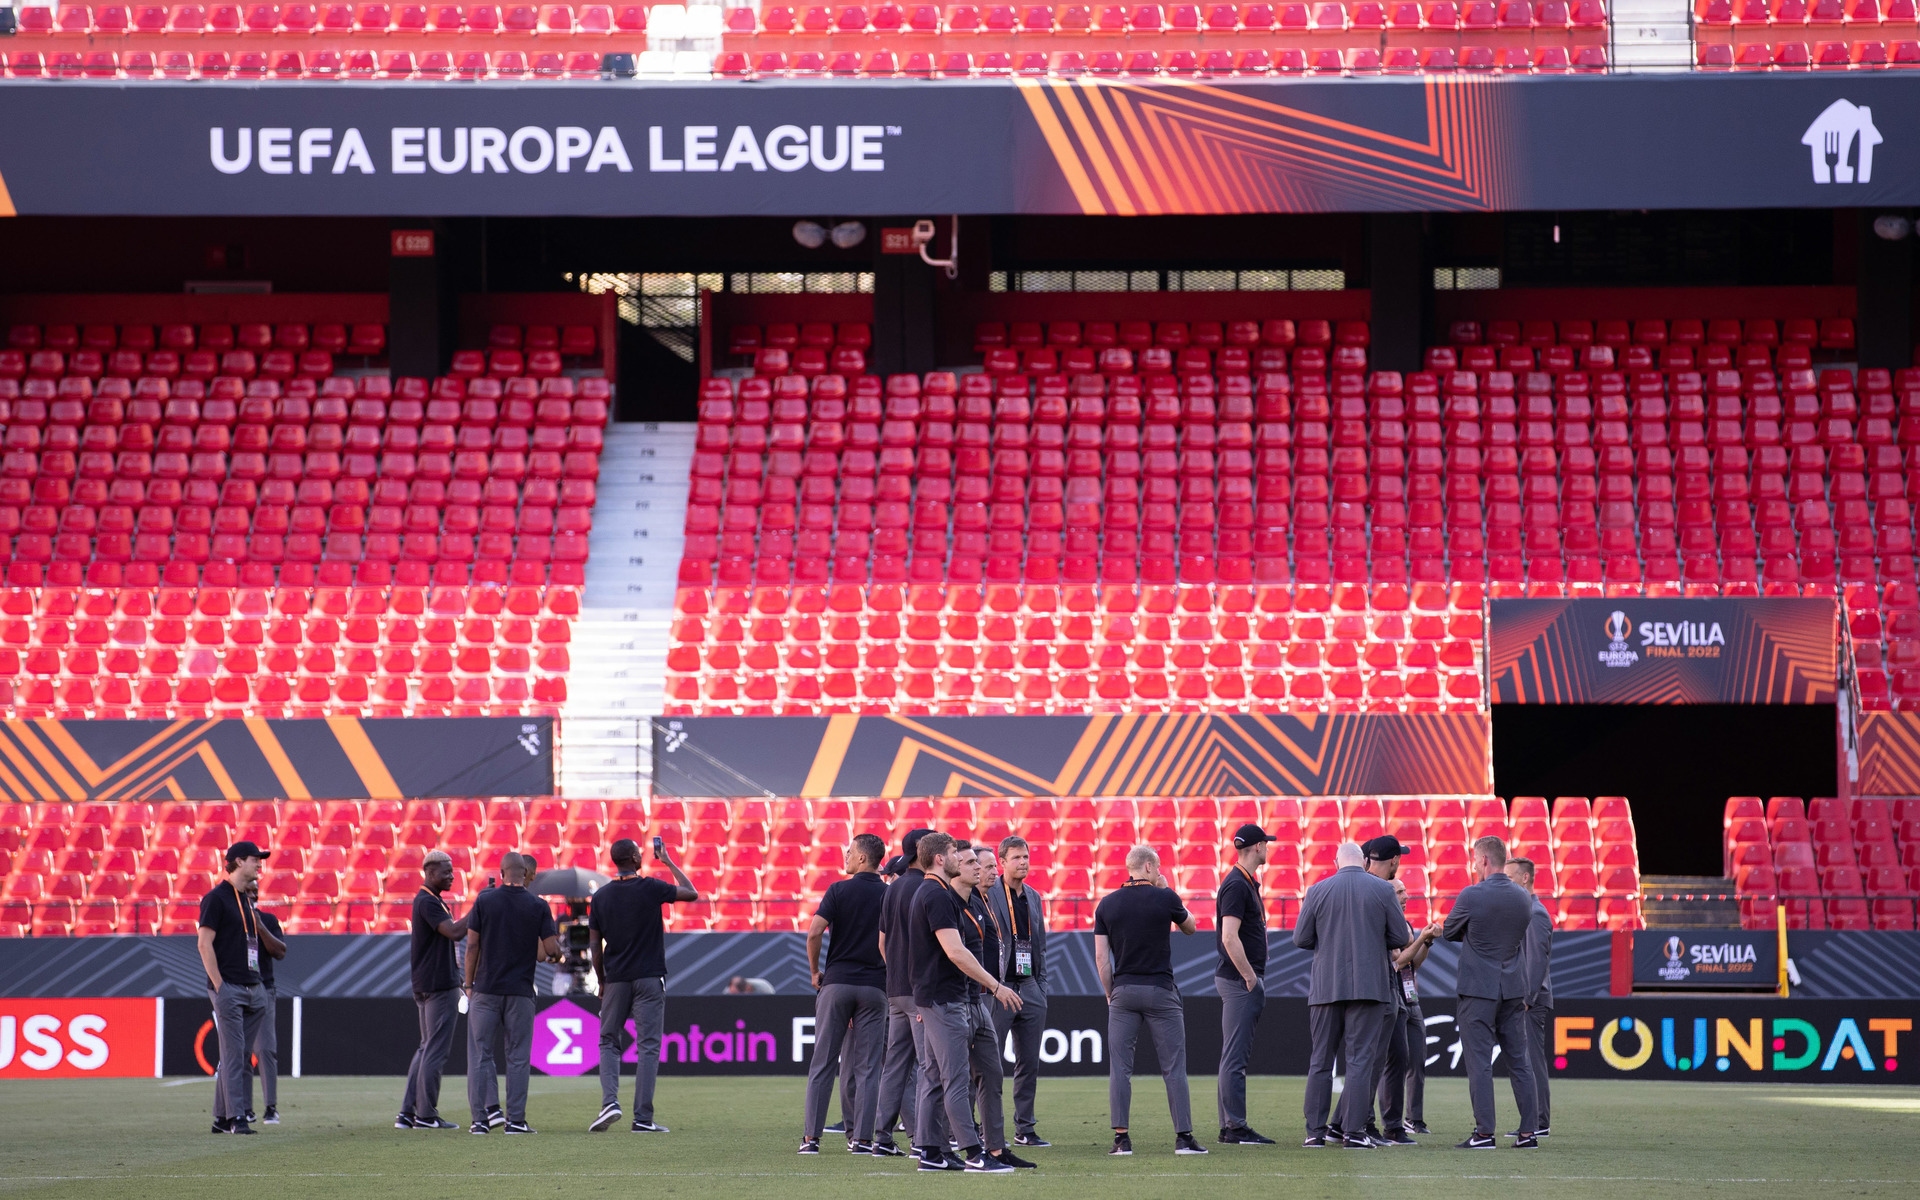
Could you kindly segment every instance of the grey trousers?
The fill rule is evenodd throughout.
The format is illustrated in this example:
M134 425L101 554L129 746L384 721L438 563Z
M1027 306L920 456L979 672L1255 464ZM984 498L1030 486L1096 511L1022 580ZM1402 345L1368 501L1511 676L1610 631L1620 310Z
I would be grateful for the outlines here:
M997 1041L1003 1046L1011 1032L1015 1059L1013 1071L1014 1127L1019 1134L1033 1134L1036 1126L1035 1111L1040 1048L1048 1009L1047 997L1041 982L1029 977L1019 982L1016 990L1024 1005L1017 1014L989 1001L989 1010L993 1019Z
M882 988L847 984L825 984L816 996L815 1039L806 1092L803 1137L820 1138L836 1074L844 1076L843 1063L852 1065L851 1087L842 1086L842 1105L849 1140L872 1141L878 1093L878 1077L885 1051L887 1001Z
M415 993L421 1039L409 1067L400 1111L425 1121L439 1120L438 1102L443 1070L452 1045L457 1018L460 989L455 988L431 993Z
M266 991L266 1005L258 1031L253 1042L253 1062L248 1084L248 1110L252 1109L251 1099L252 1077L257 1076L260 1081L264 1108L276 1108L277 1102L277 988L267 987Z
M1409 1053L1405 1083L1406 1092L1405 1119L1410 1124L1424 1124L1424 1090L1427 1056L1427 1038L1424 1012L1417 1004L1407 1010L1408 1027L1407 1032Z
M1532 1024L1522 1001L1515 999L1500 1000L1462 996L1458 1000L1457 1018L1477 1134L1496 1136L1493 1076L1493 1053L1496 1043L1507 1060L1511 1085L1519 1111L1519 1131L1532 1132L1538 1128L1538 1095L1533 1069Z
M1238 976L1229 979L1216 976L1214 982L1221 999L1222 1045L1217 1084L1217 1095L1220 1127L1224 1129L1247 1127L1246 1076L1255 1030L1265 1005L1264 979L1259 979L1259 986L1250 990Z
M635 1026L636 1064L633 1107L635 1120L653 1123L655 1093L664 1020L664 979L644 978L636 981L608 982L603 993L600 1011L599 1072L604 1107L618 1103L621 1058L624 1051L624 1026L630 1019Z
M1370 1094L1377 1099L1379 1114L1379 1129L1386 1131L1403 1131L1406 1123L1406 1083L1410 1050L1409 1010L1403 1006L1396 1006L1382 1033L1383 1040L1377 1064L1375 1081ZM1370 1120L1368 1129L1375 1129Z
M993 1022L984 1001L971 1000L919 1007L927 1057L938 1069L939 1091L919 1116L925 1132L930 1123L928 1108L943 1108L946 1124L962 1149L978 1144L993 1152L1006 1148L1002 1092L1004 1075ZM972 1108L977 1077L981 1127L976 1135ZM924 1134L922 1144L944 1147L944 1141L927 1142Z
M1345 1087L1334 1120L1343 1133L1354 1134L1363 1131L1370 1115L1375 1069L1374 1062L1382 1043L1381 1031L1394 1009L1390 1002L1360 1000L1309 1005L1311 1051L1304 1103L1305 1126L1310 1136L1326 1136L1329 1126L1329 1111L1332 1106L1332 1076L1336 1060L1345 1066Z
M1554 1010L1548 1006L1533 1006L1527 1012L1531 1025L1531 1040L1533 1048L1532 1066L1536 1084L1538 1129L1550 1129L1550 1049Z
M1149 1025L1157 1053L1176 1134L1193 1131L1188 1080L1183 1006L1176 990L1148 985L1123 985L1114 987L1108 1012L1109 1087L1110 1124L1117 1130L1129 1128L1134 1058L1141 1024Z
M499 1088L494 1049L495 1037L504 1030L505 1039L506 1102L504 1112L510 1122L525 1122L530 1074L531 1037L535 1003L532 996L507 996L474 992L471 997L468 1025L468 1098L472 1121L485 1123L488 1107L499 1107Z
M248 1062L249 1048L254 1045L267 1010L267 992L261 985L243 986L223 981L217 990L209 989L219 1048L213 1114L215 1120L243 1118L249 1107L250 1077Z
M886 1043L876 1102L876 1138L890 1139L896 1124L904 1124L909 1132L910 1141L917 1137L919 1038L916 1011L911 995L887 997Z

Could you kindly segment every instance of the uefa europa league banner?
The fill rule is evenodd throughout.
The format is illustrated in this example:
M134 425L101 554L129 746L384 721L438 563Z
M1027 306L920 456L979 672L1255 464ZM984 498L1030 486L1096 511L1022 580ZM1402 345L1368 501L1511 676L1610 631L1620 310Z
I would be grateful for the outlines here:
M1819 704L1835 702L1837 611L1831 598L1757 598L1493 600L1490 607L1487 657L1492 702L1499 704Z

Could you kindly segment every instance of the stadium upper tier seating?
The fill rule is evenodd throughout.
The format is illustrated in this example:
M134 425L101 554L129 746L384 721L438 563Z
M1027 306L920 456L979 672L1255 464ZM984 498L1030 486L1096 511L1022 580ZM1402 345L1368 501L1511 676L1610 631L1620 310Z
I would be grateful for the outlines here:
M1480 705L1481 606L1484 595L1836 595L1860 608L1914 606L1911 508L1920 491L1905 454L1920 437L1920 373L1814 368L1851 351L1851 321L1598 321L1460 323L1419 373L1366 372L1365 324L1072 322L982 327L983 373L853 378L865 327L781 327L736 332L728 348L754 357L753 377L706 381L668 686L669 712L971 712L1278 707L1424 711ZM1894 688L1920 690L1920 672L1895 673Z
M650 801L622 800L48 804L0 806L0 936L190 931L227 844L249 837L273 851L263 888L269 906L286 914L289 932L402 932L427 849L446 849L458 867L453 895L463 901L484 885L500 853L526 849L544 863L604 869L607 846L616 838L660 835L707 901L669 909L670 930L805 929L824 889L840 876L845 844L853 832L876 832L895 845L906 830L924 825L965 833L987 846L1016 831L1032 843L1034 885L1045 895L1052 928L1090 929L1094 901L1125 879L1125 852L1141 841L1159 848L1170 879L1209 928L1212 896L1230 862L1227 842L1238 823L1257 820L1278 839L1262 879L1274 926L1291 927L1304 888L1331 873L1337 843L1391 833L1411 848L1399 871L1412 896L1408 916L1417 924L1443 914L1470 879L1467 868L1470 839L1492 833L1540 865L1535 887L1563 929L1636 928L1640 922L1638 862L1631 814L1624 798L1518 797L1509 808L1498 799L987 799Z
M606 379L563 376L565 358L594 353L593 329L496 327L490 349L459 351L446 378L335 377L335 354L367 360L385 353L381 326L13 326L0 356L0 541L7 553L0 603L0 707L13 717L264 715L504 715L553 710L564 697L571 618L577 611L609 395Z
M1157 75L1311 73L1324 75L1496 69L1509 73L1604 70L1609 20L1604 0L1355 0L1312 0L1300 3L1194 4L857 4L721 7L669 5L131 4L32 6L19 10L20 45L4 56L14 76L160 78L549 78L598 76L606 53L634 55L640 73L757 76ZM720 52L648 48L687 41L724 45Z
M1816 798L1805 804L1797 797L1750 797L1730 797L1723 821L1726 872L1735 879L1745 928L1775 928L1778 907L1784 907L1790 929L1913 930L1916 922L1916 902L1920 900L1920 800L1855 799L1849 805L1833 798Z

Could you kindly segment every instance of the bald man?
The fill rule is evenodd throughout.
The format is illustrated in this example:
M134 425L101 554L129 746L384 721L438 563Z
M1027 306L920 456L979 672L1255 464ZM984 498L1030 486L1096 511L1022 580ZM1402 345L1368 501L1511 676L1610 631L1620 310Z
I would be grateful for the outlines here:
M547 902L527 891L528 863L523 855L508 851L499 862L501 886L481 892L469 912L464 987L469 999L468 1046L468 1093L471 1119L470 1134L483 1135L500 1125L508 1135L534 1133L526 1121L536 961L561 961L557 927ZM504 1030L508 1102L501 1113L493 1042Z

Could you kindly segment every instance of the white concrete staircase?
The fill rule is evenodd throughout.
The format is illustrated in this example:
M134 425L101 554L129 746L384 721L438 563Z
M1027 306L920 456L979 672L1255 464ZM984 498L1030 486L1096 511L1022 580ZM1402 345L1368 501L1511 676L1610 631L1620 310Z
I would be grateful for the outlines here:
M661 712L666 649L682 546L695 427L692 423L618 423L608 426L599 479L581 614L574 627L567 700L560 719L558 789L564 795L583 798L624 798L648 795L651 772L649 719Z
M1609 0L1612 46L1609 59L1616 71L1636 73L1652 73L1692 69L1694 58L1691 5L1687 0Z

